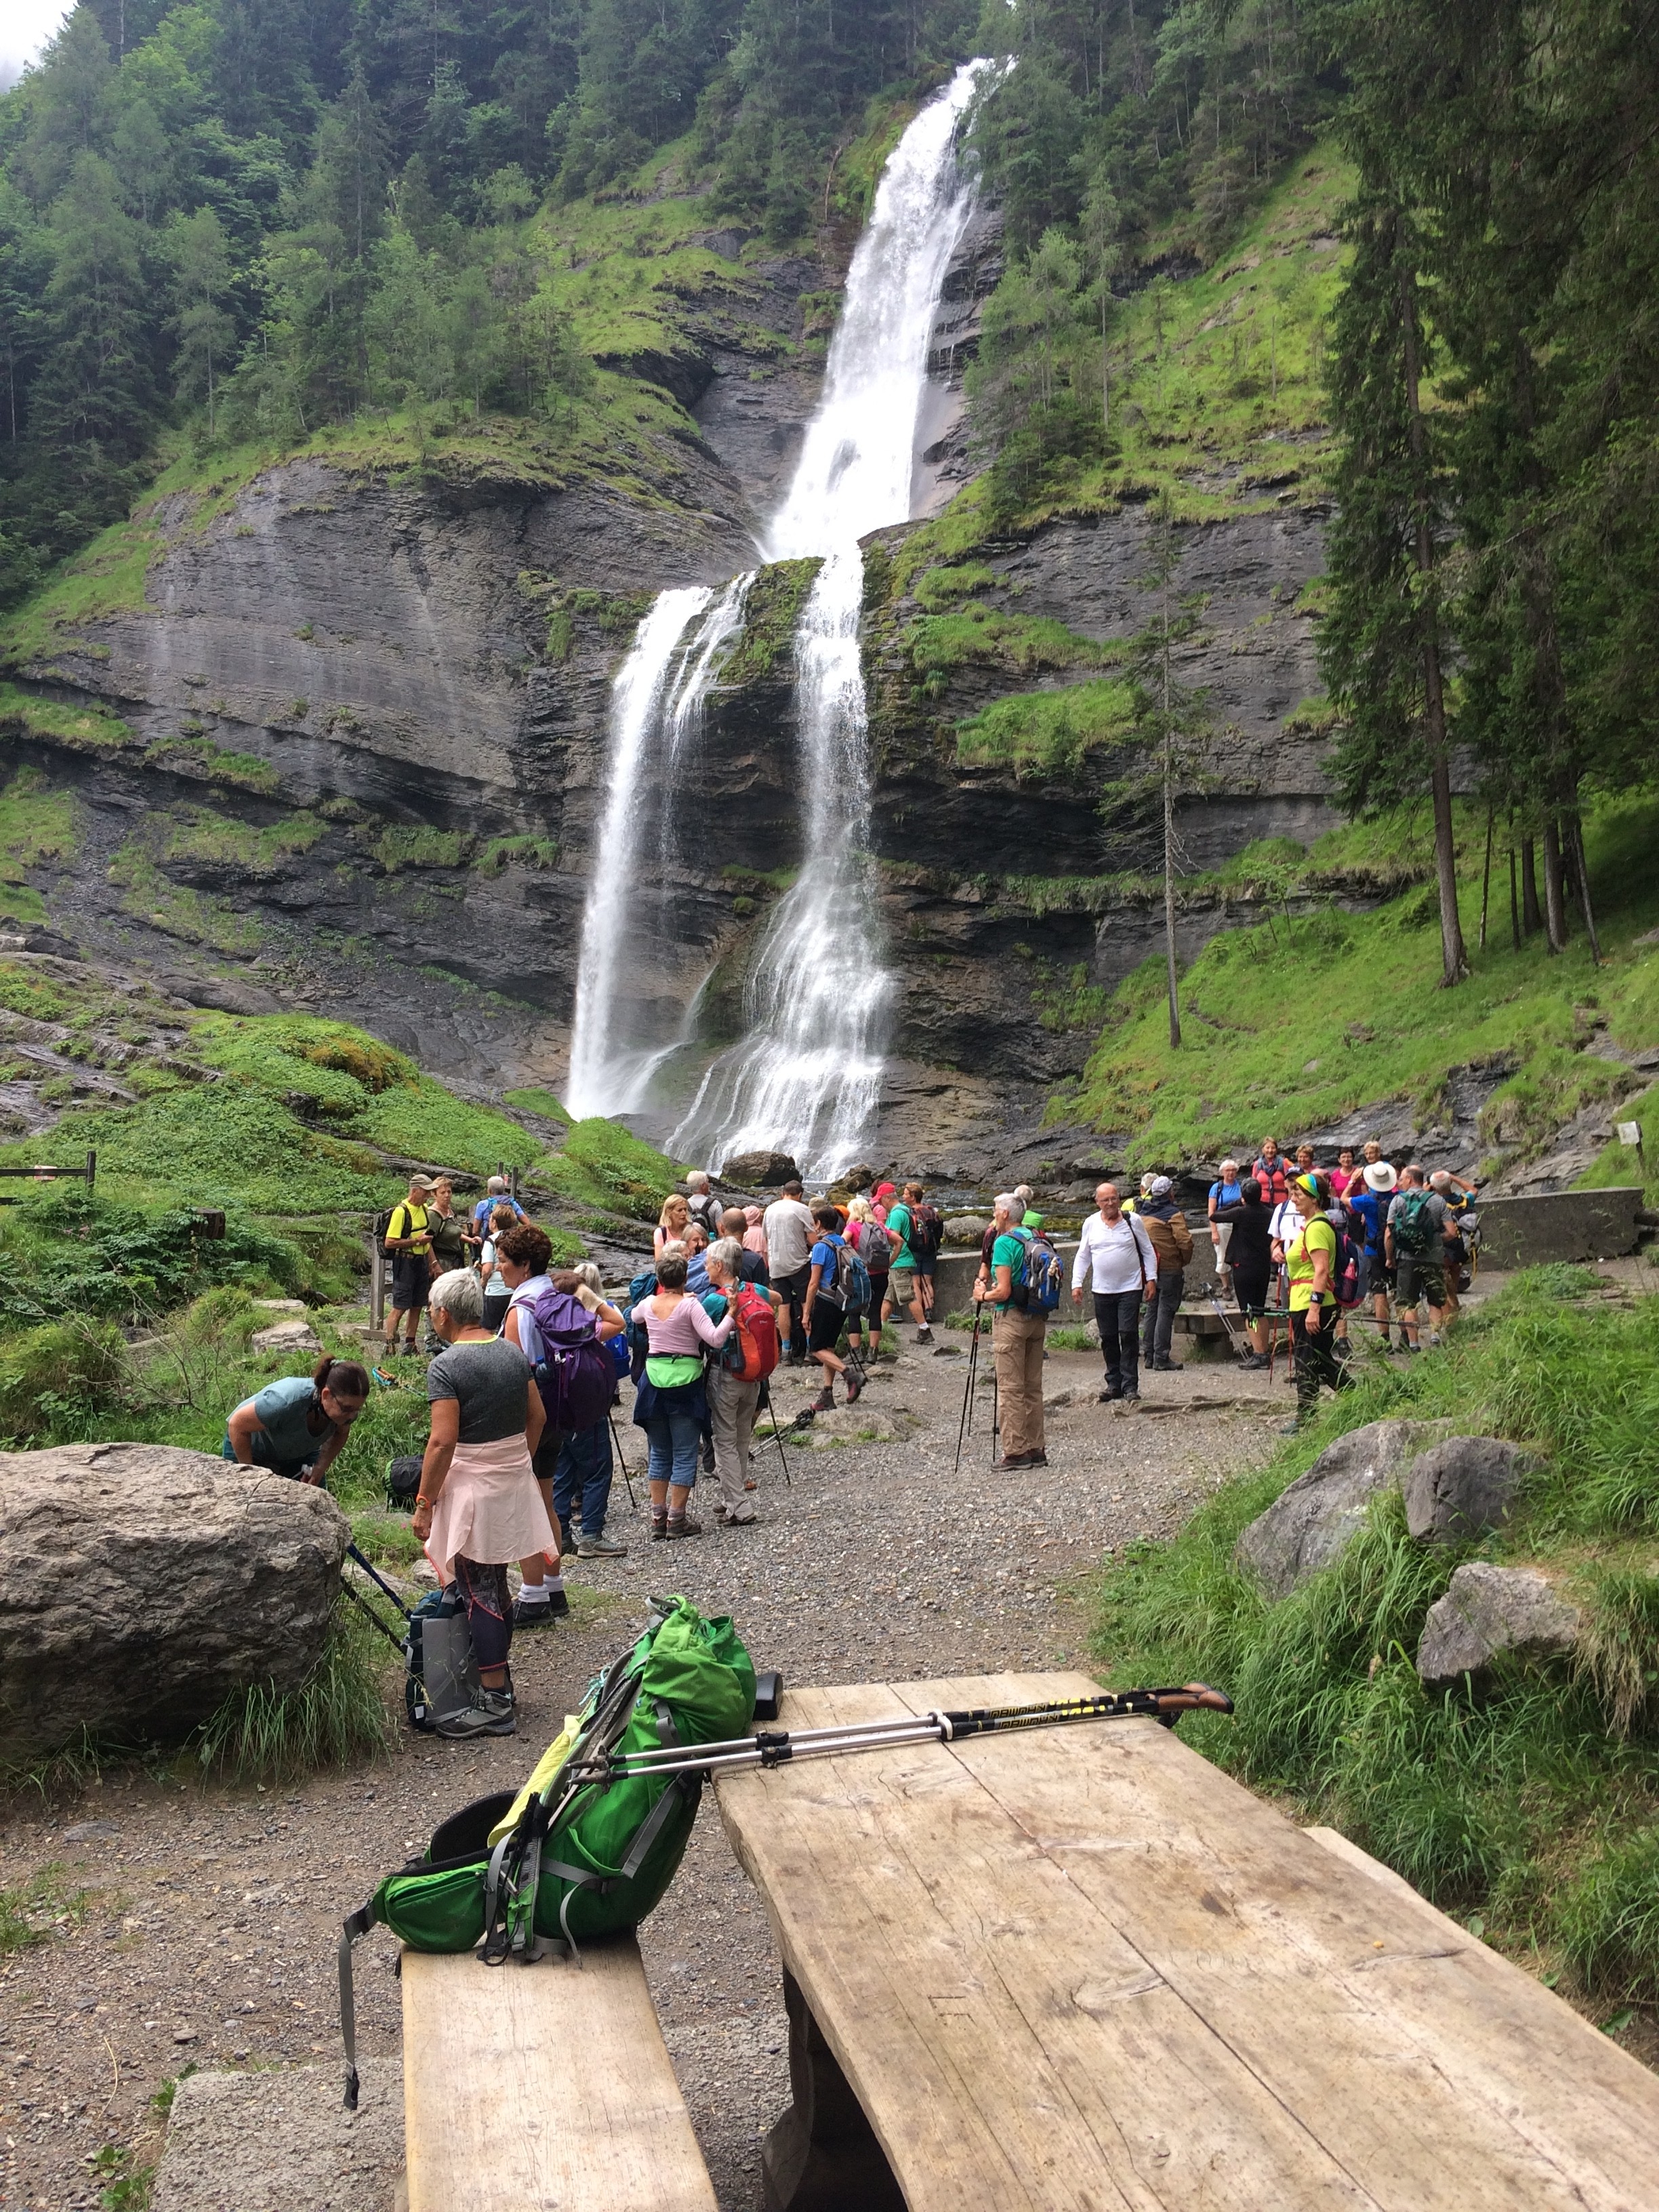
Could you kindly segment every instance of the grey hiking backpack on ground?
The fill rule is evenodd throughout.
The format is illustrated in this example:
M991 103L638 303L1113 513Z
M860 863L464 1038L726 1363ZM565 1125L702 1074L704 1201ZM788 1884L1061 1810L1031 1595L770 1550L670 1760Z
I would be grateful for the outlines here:
M465 1605L454 1586L428 1594L410 1614L404 1644L406 1710L411 1726L422 1732L434 1732L439 1722L472 1705L481 1688Z

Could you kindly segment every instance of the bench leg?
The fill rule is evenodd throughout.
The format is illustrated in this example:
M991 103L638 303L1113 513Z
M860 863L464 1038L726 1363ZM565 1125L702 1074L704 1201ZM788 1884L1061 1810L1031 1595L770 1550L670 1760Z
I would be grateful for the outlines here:
M789 2025L789 2061L793 2102L764 2140L762 2157L764 2212L904 2212L904 2200L874 2132L811 2014L798 1984L786 1969L782 1981Z

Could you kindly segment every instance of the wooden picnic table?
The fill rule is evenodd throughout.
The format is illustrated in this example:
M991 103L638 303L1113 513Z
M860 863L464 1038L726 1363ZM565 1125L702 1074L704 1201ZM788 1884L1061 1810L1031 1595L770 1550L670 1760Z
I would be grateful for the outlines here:
M1092 1723L849 1755L720 1778L717 1801L734 1850L765 1899L785 1970L793 2103L765 2145L766 2203L777 2212L1018 2212L1030 2206L1088 2212L1297 2212L1304 2207L1481 2212L1495 2207L1627 2212L1659 2206L1659 2080L1536 1982L1338 1837L1299 1828L1153 1721ZM1097 1686L1079 1673L1018 1674L788 1692L781 1724L793 1728L1087 1694Z

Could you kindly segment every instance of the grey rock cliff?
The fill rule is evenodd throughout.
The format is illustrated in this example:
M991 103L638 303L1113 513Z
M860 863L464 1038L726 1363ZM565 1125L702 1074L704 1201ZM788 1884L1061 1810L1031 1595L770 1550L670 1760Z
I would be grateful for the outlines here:
M295 1689L315 1667L330 1621L350 1526L326 1492L178 1447L111 1443L0 1455L0 1759L31 1758L75 1739L83 1729L137 1740L175 1740L207 1718L231 1692L259 1682Z

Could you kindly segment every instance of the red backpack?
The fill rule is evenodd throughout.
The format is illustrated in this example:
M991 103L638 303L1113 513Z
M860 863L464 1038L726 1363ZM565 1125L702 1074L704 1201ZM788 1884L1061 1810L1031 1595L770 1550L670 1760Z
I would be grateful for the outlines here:
M750 1283L740 1284L728 1297L728 1304L735 1317L735 1323L722 1352L722 1364L727 1371L745 1382L760 1381L776 1369L780 1357L780 1344L775 1313L769 1300Z

